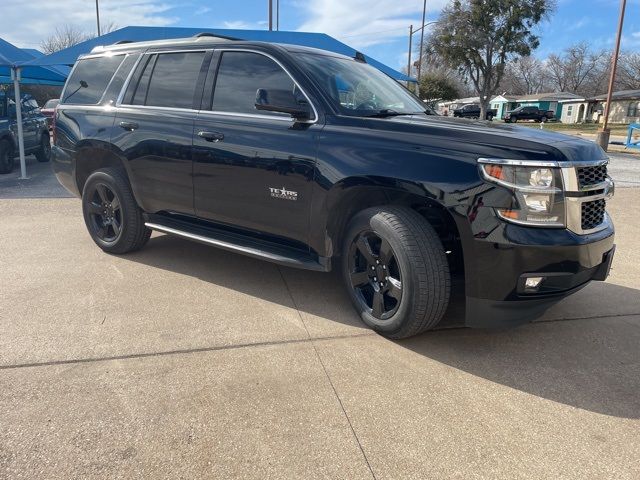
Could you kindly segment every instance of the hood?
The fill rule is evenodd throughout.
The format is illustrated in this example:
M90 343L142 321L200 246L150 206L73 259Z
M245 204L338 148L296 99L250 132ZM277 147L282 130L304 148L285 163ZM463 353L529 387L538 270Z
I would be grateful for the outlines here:
M392 137L397 140L401 137L403 141L417 142L427 147L457 151L464 157L476 157L542 160L551 160L561 162L570 162L605 159L606 153L594 142L567 135L534 128L518 126L512 124L424 115L414 115L375 119L357 119L360 125L378 130L398 133Z

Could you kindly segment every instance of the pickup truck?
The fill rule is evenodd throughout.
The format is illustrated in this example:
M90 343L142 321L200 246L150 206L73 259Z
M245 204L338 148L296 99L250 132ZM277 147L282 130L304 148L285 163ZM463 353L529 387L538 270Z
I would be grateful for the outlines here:
M34 154L39 162L49 162L51 147L50 138L46 118L40 114L37 102L30 95L23 95L21 100L22 116L22 124L25 154ZM18 153L18 142L17 137L18 133L15 104L12 96L8 96L5 91L0 91L0 174L8 174L14 170L15 158Z
M460 108L453 110L453 117L466 118L473 118L477 119L480 118L480 106L476 104L467 104ZM486 113L486 120L492 120L497 114L497 109L488 109Z
M545 111L533 106L522 106L513 110L506 112L504 118L504 122L515 123L520 120L533 120L536 122L543 122L554 118L554 111Z
M362 322L389 338L405 338L437 326L454 299L465 298L465 324L474 327L515 325L535 319L556 302L591 282L607 278L614 253L614 229L605 206L614 186L607 173L607 156L595 143L555 133L486 122L468 122L432 115L417 97L362 59L300 46L203 37L105 46L80 57L67 81L56 111L52 167L60 183L80 199L88 235L105 253L124 254L142 248L150 239L152 230L286 266L328 272L334 269Z

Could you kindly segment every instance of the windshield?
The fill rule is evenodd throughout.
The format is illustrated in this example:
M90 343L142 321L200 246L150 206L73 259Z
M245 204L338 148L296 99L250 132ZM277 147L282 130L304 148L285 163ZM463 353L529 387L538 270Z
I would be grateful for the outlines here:
M341 114L355 116L369 116L379 114L390 115L424 114L427 109L425 105L394 80L370 65L353 60L332 56L308 53L298 53L297 57L310 75L329 95L333 103Z

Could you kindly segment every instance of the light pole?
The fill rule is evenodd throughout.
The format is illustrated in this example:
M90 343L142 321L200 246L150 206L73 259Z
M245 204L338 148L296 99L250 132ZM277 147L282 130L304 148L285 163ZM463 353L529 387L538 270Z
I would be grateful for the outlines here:
M97 0L95 1L96 9L96 14L97 28L97 32L98 36L101 36L100 20L99 15L99 0Z
M410 78L411 74L411 66L412 46L413 26L414 25L410 25L409 30L409 42L408 55L407 74Z
M423 26L415 30L413 29L413 25L410 25L409 40L408 63L408 75L412 74L411 73L411 67L412 45L412 39L413 35L420 31L424 31L427 26L438 23L439 20L431 21L432 22L423 23ZM420 69L422 58L422 49L421 47L420 56L417 62L418 68L418 74L417 76L419 81L420 73Z
M621 0L620 8L620 12L615 49L613 53L611 71L607 96L604 115L603 127L598 132L596 140L599 145L607 152L610 135L610 131L608 128L608 123L616 72L621 40L623 26L626 6L626 0Z
M272 0L268 0L268 11L269 9L268 15L268 19L269 31L272 31L273 29L273 7Z
M420 45L419 60L417 74L418 85L419 85L421 73L421 64L423 52L424 38L424 32L426 12L426 0L424 0L423 5L423 10L422 19L421 26L422 24L421 33L421 40Z

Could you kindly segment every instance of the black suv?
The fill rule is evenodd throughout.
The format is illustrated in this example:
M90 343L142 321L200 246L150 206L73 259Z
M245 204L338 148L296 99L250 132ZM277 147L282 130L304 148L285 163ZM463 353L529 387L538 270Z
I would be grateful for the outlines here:
M520 120L533 120L538 123L549 120L554 118L554 112L542 110L534 106L521 106L513 110L505 113L504 120L506 122L515 123Z
M53 167L61 184L82 198L84 218L91 237L104 251L121 254L141 248L155 230L285 265L321 271L339 269L352 302L366 324L386 336L400 339L436 326L447 309L453 285L460 284L466 296L466 323L471 326L493 326L530 321L559 299L592 281L606 279L613 254L614 231L604 204L613 191L604 152L593 143L542 131L427 115L423 103L391 78L361 60L298 46L227 40L203 36L198 38L101 47L78 60L66 84L56 115Z
M22 95L21 100L22 125L25 154L34 154L39 162L48 162L50 158L51 146L46 117L41 114L37 102L29 95ZM14 170L15 158L19 154L18 142L18 127L15 104L11 94L7 95L5 91L0 91L0 174L10 173Z

